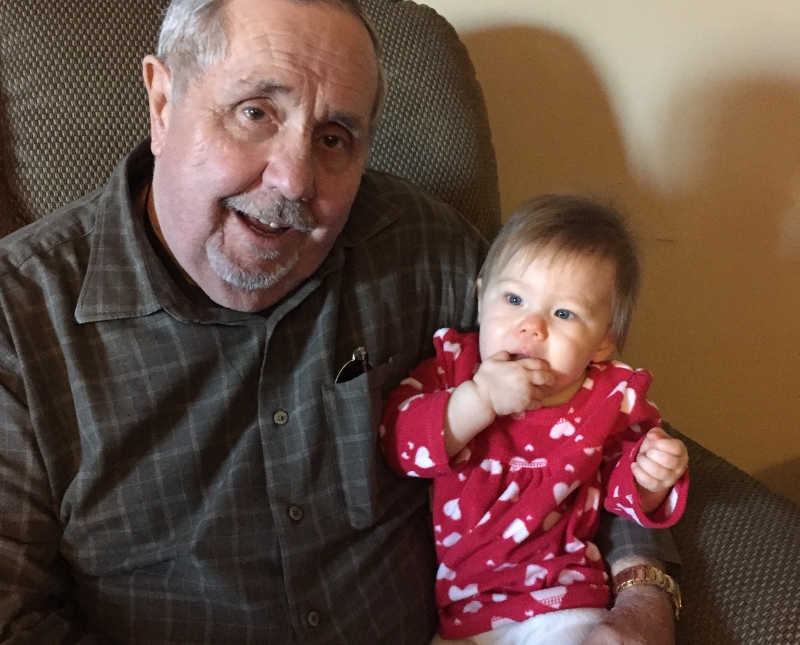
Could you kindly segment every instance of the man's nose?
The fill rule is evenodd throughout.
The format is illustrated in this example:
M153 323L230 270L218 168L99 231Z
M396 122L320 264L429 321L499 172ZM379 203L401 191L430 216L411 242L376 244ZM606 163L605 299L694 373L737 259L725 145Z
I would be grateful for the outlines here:
M264 186L269 189L278 191L283 197L289 200L310 201L316 194L314 164L311 148L311 141L300 135L294 136L285 136L278 140L273 141L263 174Z
M529 313L522 318L518 324L517 331L523 338L540 341L546 339L548 335L546 322L543 316L537 313Z

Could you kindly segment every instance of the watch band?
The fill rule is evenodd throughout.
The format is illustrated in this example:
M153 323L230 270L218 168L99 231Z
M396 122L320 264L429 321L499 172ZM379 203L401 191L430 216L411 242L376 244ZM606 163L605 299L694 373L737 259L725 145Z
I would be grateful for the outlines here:
M682 600L679 586L675 580L665 572L657 567L650 565L642 564L627 568L616 574L613 579L613 591L615 596L625 589L635 585L643 584L655 586L664 591L670 596L674 610L675 619L678 620L682 604Z

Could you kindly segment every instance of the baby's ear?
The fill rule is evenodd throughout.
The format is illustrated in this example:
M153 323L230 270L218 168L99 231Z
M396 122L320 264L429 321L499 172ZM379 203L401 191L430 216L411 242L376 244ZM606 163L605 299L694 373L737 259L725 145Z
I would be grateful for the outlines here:
M607 360L615 351L616 347L612 337L611 332L609 332L600 343L592 357L592 362L601 362Z

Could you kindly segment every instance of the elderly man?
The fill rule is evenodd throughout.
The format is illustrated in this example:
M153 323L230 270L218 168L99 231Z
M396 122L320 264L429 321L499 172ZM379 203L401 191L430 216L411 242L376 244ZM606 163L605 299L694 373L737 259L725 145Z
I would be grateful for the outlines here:
M158 54L142 62L151 118L151 139L124 158L104 189L8 237L0 245L0 482L0 638L11 643L427 643L434 630L433 557L424 483L396 479L376 453L376 423L386 391L422 357L432 330L445 325L470 327L475 315L472 287L484 246L455 213L399 180L363 170L382 91L376 40L355 4L347 0L174 0L164 18ZM670 600L660 590L638 586L621 593L611 622L594 636L596 644L651 635L671 640ZM664 630L645 624L660 615Z

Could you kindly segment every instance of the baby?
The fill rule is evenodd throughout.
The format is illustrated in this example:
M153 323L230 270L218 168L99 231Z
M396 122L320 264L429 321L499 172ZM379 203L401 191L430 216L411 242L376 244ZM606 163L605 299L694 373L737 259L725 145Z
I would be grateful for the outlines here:
M650 528L674 525L684 510L688 488L688 455L683 443L662 431L659 411L646 397L651 374L608 359L624 344L638 289L639 267L631 237L618 213L586 199L568 196L547 196L527 202L505 225L491 247L478 279L479 334L440 328L434 335L435 357L420 364L391 395L381 428L383 452L394 469L407 476L433 478L432 509L438 564L436 583L440 635L434 643L579 643L604 616L610 595L604 563L593 541L601 506Z

